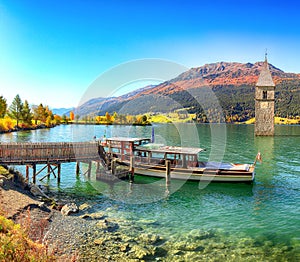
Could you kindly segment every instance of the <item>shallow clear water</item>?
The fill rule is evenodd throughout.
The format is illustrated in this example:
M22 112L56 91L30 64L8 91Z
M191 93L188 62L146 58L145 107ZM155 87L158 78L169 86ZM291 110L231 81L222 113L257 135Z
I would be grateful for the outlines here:
M75 178L75 164L62 164L62 178L59 187L54 178L47 182L55 191L71 194L76 197L82 202L92 202L94 211L104 210L111 216L141 223L146 220L152 222L143 230L162 235L168 239L176 239L188 234L195 229L204 230L213 230L221 233L223 242L234 241L245 238L260 239L262 247L267 241L272 241L273 245L288 246L293 252L290 258L299 255L300 219L300 126L275 126L275 137L254 137L254 125L220 125L164 124L155 126L155 132L156 142L172 145L197 146L208 149L200 155L201 159L223 159L230 162L252 163L258 151L262 154L263 162L257 164L255 181L252 185L242 184L203 184L195 182L189 182L171 181L171 186L166 188L164 180L136 176L135 183L131 185L127 181L109 185L95 180L93 174L90 179L82 176ZM151 137L151 127L125 126L104 126L62 125L55 128L6 134L0 135L0 142L23 141L90 141L94 135L101 138L104 134L108 137L118 136Z

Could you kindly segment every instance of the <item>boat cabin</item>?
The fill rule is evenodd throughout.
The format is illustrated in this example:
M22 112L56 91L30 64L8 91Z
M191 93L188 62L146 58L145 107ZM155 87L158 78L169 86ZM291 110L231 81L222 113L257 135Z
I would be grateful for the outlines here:
M107 147L107 152L112 154L116 157L117 157L122 161L131 159L130 158L131 155L132 157L135 147L140 146L147 144L151 141L151 139L145 138L138 138L118 137L113 137L111 138L107 138L101 143L106 149Z
M135 161L137 163L149 164L149 165L153 164L158 165L165 165L167 160L171 161L171 166L182 167L182 168L193 167L198 167L198 153L206 150L200 148L180 147L170 146L166 146L159 144L152 144L148 143L140 146L135 147L134 151Z

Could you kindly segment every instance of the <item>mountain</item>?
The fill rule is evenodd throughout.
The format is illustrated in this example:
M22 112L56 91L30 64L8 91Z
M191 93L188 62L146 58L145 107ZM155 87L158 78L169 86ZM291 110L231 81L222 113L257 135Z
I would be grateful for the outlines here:
M254 99L255 85L264 62L250 63L245 64L234 62L218 62L191 69L181 74L174 78L155 86L149 86L135 91L119 97L103 98L92 99L80 107L78 111L80 115L91 114L105 114L105 112L113 113L114 111L120 114L142 114L148 112L158 112L165 113L179 109L185 108L189 113L196 113L199 121L205 121L208 114L212 114L212 96L215 97L213 103L218 102L222 108L224 116L228 122L233 121L244 121L254 116ZM300 115L300 74L290 73L286 73L273 65L269 64L269 68L276 86L276 104L275 113L280 116L295 115ZM218 121L219 115L212 121Z
M71 111L75 108L56 108L52 109L53 114L61 116L65 114L65 115L69 115L70 111Z
M75 109L75 114L77 114L81 116L92 115L105 114L106 111L112 113L115 111L119 111L119 110L126 101L132 100L134 97L140 93L146 92L149 89L151 89L155 87L154 85L149 85L145 87L143 87L138 89L118 97L114 97L102 98L100 97L91 99L84 103L80 106Z

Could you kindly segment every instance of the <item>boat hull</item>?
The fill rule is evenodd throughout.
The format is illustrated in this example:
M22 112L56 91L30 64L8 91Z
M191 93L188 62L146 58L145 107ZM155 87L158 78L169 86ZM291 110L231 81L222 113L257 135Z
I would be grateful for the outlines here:
M207 182L234 182L249 183L253 182L255 173L254 171L254 167L251 166L248 171L240 171L222 170L214 169L190 168L171 168L170 175L170 179L188 180L192 181ZM134 172L136 174L153 177L162 178L166 178L166 168L163 166L156 166L144 165L138 164L140 165L135 165Z

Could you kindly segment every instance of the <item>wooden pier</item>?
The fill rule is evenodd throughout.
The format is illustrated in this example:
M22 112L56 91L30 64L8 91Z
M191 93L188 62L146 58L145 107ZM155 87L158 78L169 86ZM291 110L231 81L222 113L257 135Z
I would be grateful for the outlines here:
M92 162L96 162L98 172L100 170L99 166L103 165L106 177L109 171L113 175L117 176L119 174L115 174L115 169L111 170L111 165L112 159L110 155L106 153L104 149L96 140L92 142L56 142L34 143L0 143L0 165L26 165L26 178L28 182L29 180L30 169L32 169L32 182L36 184L36 178L42 171L47 170L46 174L39 180L42 180L47 177L49 178L52 173L59 183L61 178L61 164L63 163L76 162L76 174L79 175L80 171L80 163L84 163L88 164L88 168L84 175L86 174L90 177L92 166ZM37 171L37 165L44 165L41 169Z

